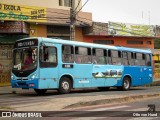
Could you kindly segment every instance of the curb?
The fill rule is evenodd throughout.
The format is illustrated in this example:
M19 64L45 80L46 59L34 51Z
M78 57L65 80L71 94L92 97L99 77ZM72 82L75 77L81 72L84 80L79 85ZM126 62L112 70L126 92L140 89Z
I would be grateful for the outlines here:
M128 96L120 98L117 98L105 99L92 101L82 102L75 103L64 107L63 109L66 109L75 108L89 106L98 105L107 104L116 103L120 103L129 102L141 100L148 98L160 97L160 93L151 93L153 94L148 94L142 95L144 94L136 95Z

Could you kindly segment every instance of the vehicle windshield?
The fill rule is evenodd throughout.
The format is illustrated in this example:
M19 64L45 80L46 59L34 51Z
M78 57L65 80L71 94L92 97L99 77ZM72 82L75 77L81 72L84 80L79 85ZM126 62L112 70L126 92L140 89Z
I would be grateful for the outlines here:
M18 70L22 71L31 70L35 68L36 68L37 64L37 48L35 47L29 47L31 48L16 49L13 51L13 56L14 54L13 58L14 56L13 63L13 68L14 70Z

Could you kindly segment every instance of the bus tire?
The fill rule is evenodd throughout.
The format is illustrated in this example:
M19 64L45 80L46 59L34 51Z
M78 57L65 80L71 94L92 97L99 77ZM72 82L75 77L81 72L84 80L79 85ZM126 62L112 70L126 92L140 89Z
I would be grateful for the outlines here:
M121 89L124 91L126 91L130 89L131 85L131 81L129 77L124 77Z
M34 90L37 94L42 95L46 93L47 91L47 89L34 89Z
M110 87L99 87L97 88L101 91L106 91L110 89Z
M71 80L67 77L63 77L60 79L58 92L61 94L66 94L70 92L71 90Z

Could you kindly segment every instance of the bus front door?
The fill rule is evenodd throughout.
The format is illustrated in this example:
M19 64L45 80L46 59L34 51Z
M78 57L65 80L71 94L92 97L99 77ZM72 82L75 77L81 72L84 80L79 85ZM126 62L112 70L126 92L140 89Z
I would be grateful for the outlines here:
M40 55L40 76L39 85L39 89L46 89L57 88L58 86L58 64L57 51L57 47L53 46L41 46Z

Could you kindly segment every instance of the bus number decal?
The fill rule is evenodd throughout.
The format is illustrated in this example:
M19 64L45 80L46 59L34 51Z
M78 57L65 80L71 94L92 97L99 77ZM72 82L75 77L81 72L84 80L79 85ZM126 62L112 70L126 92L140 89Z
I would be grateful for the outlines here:
M64 64L63 63L62 68L73 68L73 65L71 64Z

